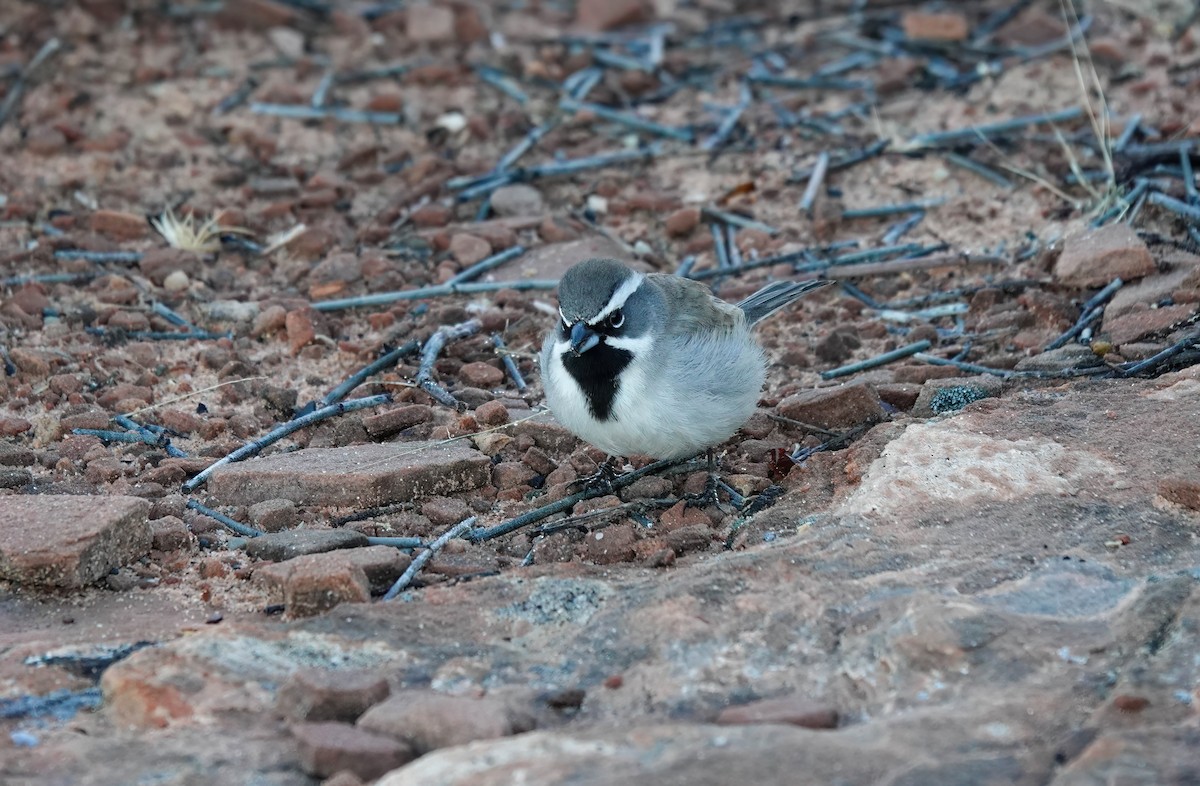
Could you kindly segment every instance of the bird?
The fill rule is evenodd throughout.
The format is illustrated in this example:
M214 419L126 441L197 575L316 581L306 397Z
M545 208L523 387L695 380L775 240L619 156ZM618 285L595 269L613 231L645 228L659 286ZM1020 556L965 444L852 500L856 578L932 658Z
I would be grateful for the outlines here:
M751 331L762 320L809 293L834 282L828 280L772 282L735 305L719 299L701 282L668 274L639 272L614 259L596 258L578 263L563 274L558 286L558 324L546 334L539 360L546 402L557 420L572 433L613 457L647 456L658 460L692 458L726 441L747 421L755 409L765 381L767 359Z

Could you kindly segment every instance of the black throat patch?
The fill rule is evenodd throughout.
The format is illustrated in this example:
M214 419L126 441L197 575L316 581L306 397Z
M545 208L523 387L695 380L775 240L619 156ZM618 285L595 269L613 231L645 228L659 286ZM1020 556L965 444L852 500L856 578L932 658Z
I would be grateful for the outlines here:
M632 361L632 353L626 350L614 348L602 342L579 357L569 351L562 354L561 359L566 370L579 385L587 400L589 409L593 417L601 421L611 420L613 402L620 386L619 374Z

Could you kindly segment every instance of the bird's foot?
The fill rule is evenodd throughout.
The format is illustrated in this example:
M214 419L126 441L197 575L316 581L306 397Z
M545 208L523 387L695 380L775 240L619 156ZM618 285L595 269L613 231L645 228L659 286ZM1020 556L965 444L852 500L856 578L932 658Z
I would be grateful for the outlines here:
M614 462L611 458L600 464L596 472L572 482L571 486L579 490L595 496L606 496L614 493L613 483L620 474L617 470Z
M719 504L718 489L723 484L718 474L714 471L709 471L703 492L682 495L687 507L707 507Z

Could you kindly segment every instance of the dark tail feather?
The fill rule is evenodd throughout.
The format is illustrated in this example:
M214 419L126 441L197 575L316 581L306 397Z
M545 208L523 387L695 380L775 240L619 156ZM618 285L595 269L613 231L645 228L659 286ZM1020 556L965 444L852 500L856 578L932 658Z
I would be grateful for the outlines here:
M802 282L779 281L771 283L749 296L738 304L746 315L748 322L752 325L764 319L784 307L813 291L835 283L831 280L813 280Z

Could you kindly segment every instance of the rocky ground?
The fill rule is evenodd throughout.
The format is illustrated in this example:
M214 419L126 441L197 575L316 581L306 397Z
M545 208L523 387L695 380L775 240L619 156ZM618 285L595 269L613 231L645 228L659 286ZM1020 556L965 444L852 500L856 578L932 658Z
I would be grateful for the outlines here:
M83 1L0 5L0 782L7 784L403 784L1054 783L1200 783L1200 197L1200 27L1190 2L1010 2L960 4L647 0L493 3ZM555 313L553 283L573 263L597 255L700 278L733 301L772 279L826 276L840 281L769 321L759 332L772 364L758 413L721 450L719 503L690 502L707 478L698 462L658 470L637 456L610 494L577 488L604 457L566 433L542 407L535 355ZM208 468L248 443L253 457ZM898 349L891 363L853 366Z

